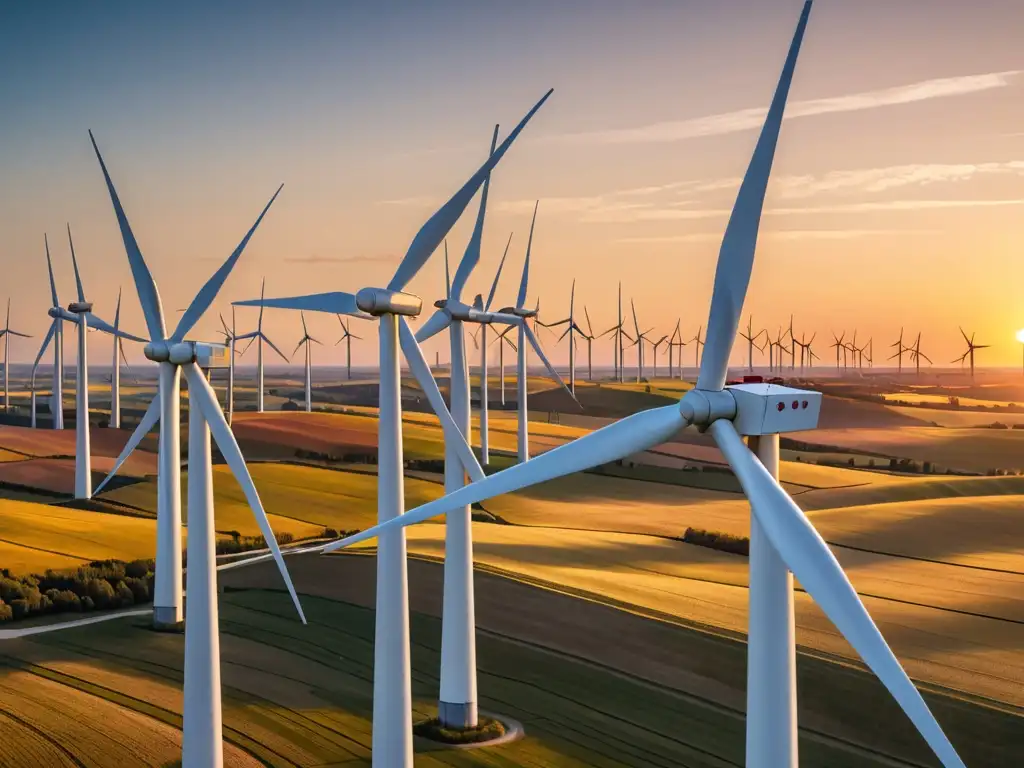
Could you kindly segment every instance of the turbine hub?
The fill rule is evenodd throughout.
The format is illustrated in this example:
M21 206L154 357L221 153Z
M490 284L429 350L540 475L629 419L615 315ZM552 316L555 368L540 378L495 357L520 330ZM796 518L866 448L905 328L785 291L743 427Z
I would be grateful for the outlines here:
M391 314L415 317L420 314L422 307L422 300L417 296L401 292L378 288L364 288L356 293L356 304L359 309L373 316L380 316L386 314Z
M680 412L688 421L702 432L713 422L720 419L733 419L737 414L737 403L730 390L721 390L717 391L709 390L692 389L685 394L680 402Z
M169 361L170 357L170 347L166 341L152 341L144 346L144 354L146 358L152 361L160 363Z
M62 315L61 316L61 311L59 307L50 307L47 311L48 316L55 319L61 319Z

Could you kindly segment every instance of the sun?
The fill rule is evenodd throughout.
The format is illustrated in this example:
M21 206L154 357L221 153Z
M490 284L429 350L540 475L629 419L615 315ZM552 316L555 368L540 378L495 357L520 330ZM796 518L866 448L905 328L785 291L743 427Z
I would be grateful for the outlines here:
M1019 342L1024 343L1024 329L1020 329L1022 330L1018 330L1016 334L1016 338Z

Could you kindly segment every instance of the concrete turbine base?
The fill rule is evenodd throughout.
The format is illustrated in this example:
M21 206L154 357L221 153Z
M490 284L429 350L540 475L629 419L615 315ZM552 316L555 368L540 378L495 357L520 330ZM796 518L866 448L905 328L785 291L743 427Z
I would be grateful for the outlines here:
M179 612L177 608L173 606L162 607L153 605L153 628L158 630L165 629L175 629L179 627L180 623Z
M446 726L456 728L468 728L475 727L478 722L477 702L458 703L439 701L438 708L438 717Z

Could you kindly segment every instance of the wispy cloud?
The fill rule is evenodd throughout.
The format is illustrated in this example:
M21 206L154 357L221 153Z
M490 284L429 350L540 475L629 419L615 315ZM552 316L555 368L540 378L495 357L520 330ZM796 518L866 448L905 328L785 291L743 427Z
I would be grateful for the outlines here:
M325 256L313 254L315 255L287 257L282 260L287 263L308 264L332 264L355 263L388 262L397 262L397 257L390 255L365 255L343 256Z
M868 237L885 236L913 236L938 233L938 230L890 229L822 229L818 230L783 230L762 232L759 238L765 240L797 241L808 240L845 240ZM661 236L619 238L616 242L629 243L673 243L720 242L723 236L720 232L695 233Z
M1021 73L1021 69L1001 72L933 79L905 85L827 98L789 102L786 113L786 119L866 110L971 94L1009 86ZM720 135L759 128L766 116L766 109L761 107L684 120L660 122L632 128L584 132L547 137L541 140L576 143L618 144L672 142L701 137Z
M412 196L410 197L377 201L378 206L379 205L418 207L428 207L437 203L437 199L430 196Z
M912 164L866 169L834 171L819 177L811 176L798 176L784 177L775 182L783 197L795 198L833 192L854 191L877 193L908 186L921 186L943 183L968 181L981 176L1008 175L1024 175L1024 161L1016 160L1005 162L987 162L972 164Z

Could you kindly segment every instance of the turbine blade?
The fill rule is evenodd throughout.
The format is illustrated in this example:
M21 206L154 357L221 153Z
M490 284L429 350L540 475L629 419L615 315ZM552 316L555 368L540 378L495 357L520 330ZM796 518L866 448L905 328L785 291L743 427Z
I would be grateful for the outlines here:
M891 693L945 767L964 766L916 688L885 641L830 549L802 511L743 443L732 422L721 419L712 423L710 431L735 473L751 503L753 511L772 544L802 586Z
M541 360L547 369L550 375L578 405L580 405L573 394L566 385L552 365L546 356L529 325L523 319L522 326L526 339L528 340L537 355Z
M510 233L504 252L490 290L484 309L489 310L494 298L497 286L504 266L511 242L513 233Z
M536 485L543 482L612 462L664 443L688 424L678 405L674 404L637 413L531 459L496 473L410 511L387 522L326 546L323 551L328 552L375 537L383 530L419 523L463 506Z
M56 331L56 321L52 321L48 330L48 331L43 340L38 353L33 364L32 369L33 375L41 359L54 336Z
M592 327L588 312L586 307L584 304L584 310L585 316L588 326L588 337L592 339L595 338L592 331ZM678 322L677 324L677 332L678 330Z
M173 341L181 341L206 311L213 302L254 233L283 188L282 183L270 199L251 227L238 245L228 258L199 291L180 319L172 337Z
M146 322L148 332L151 340L160 341L166 339L166 332L159 293L151 273L140 250L92 132L88 133L102 171L117 220Z
M77 262L69 223L67 225L67 229L72 260L76 283L77 293L79 302L86 302L84 291Z
M519 291L517 299L516 308L521 309L525 307L527 292L531 249L537 212L539 205L539 199L535 204L533 215L531 220L531 224Z
M451 286L452 288L451 280L449 258L448 254L447 239L444 240L445 268L446 301L451 298Z
M142 419L124 447L111 471L95 489L94 495L99 494L105 486L116 474L120 468L141 441L159 421L160 415L160 397L159 392L151 401Z
M751 275L762 208L790 87L811 7L810 0L804 6L769 110L746 173L739 190L722 242L717 266L704 351L696 388L720 391L725 385L729 360Z
M358 308L354 294L339 292L329 292L302 296L279 298L246 300L233 302L233 306L255 306L285 309L325 312L334 314L359 315L363 314Z
M471 272L479 262L482 236L490 183L490 171L484 178L481 191L480 204L474 228L463 256L456 271L451 296L456 300L460 300L462 290ZM498 135L499 126L495 125L491 143L489 157L494 153Z
M421 349L405 318L399 316L399 339L401 348L411 371L416 379L441 423L446 444L450 441L455 448L461 463L474 482L484 479L484 473L471 448L455 423L446 405Z
M222 313L218 313L219 318L226 337L231 340L232 336L231 331L229 330L225 320ZM116 324L116 317L115 322Z
M121 330L111 325L94 314L90 312L86 314L88 328L102 331L112 336L123 339L144 343L147 340Z
M450 325L451 319L447 312L443 309L438 309L416 333L416 341L422 343L445 329Z
M48 238L44 233L44 242L45 246L48 270L50 286L51 290L52 306L56 307L61 305L57 294L52 266L52 262L48 246Z
M194 362L182 367L188 381L190 401L193 397L211 431L213 439L242 489L267 544L271 551L301 620L305 625L306 619L269 521L242 454L219 405L216 396L199 367Z
M265 334L260 333L258 334L282 359L286 362L290 362L289 358L282 353L280 349L275 345L273 343Z
M480 186L533 116L550 96L553 90L549 90L532 108L488 159L451 199L446 203L427 221L414 238L401 264L387 287L389 290L400 291L408 284L439 245L459 218Z

